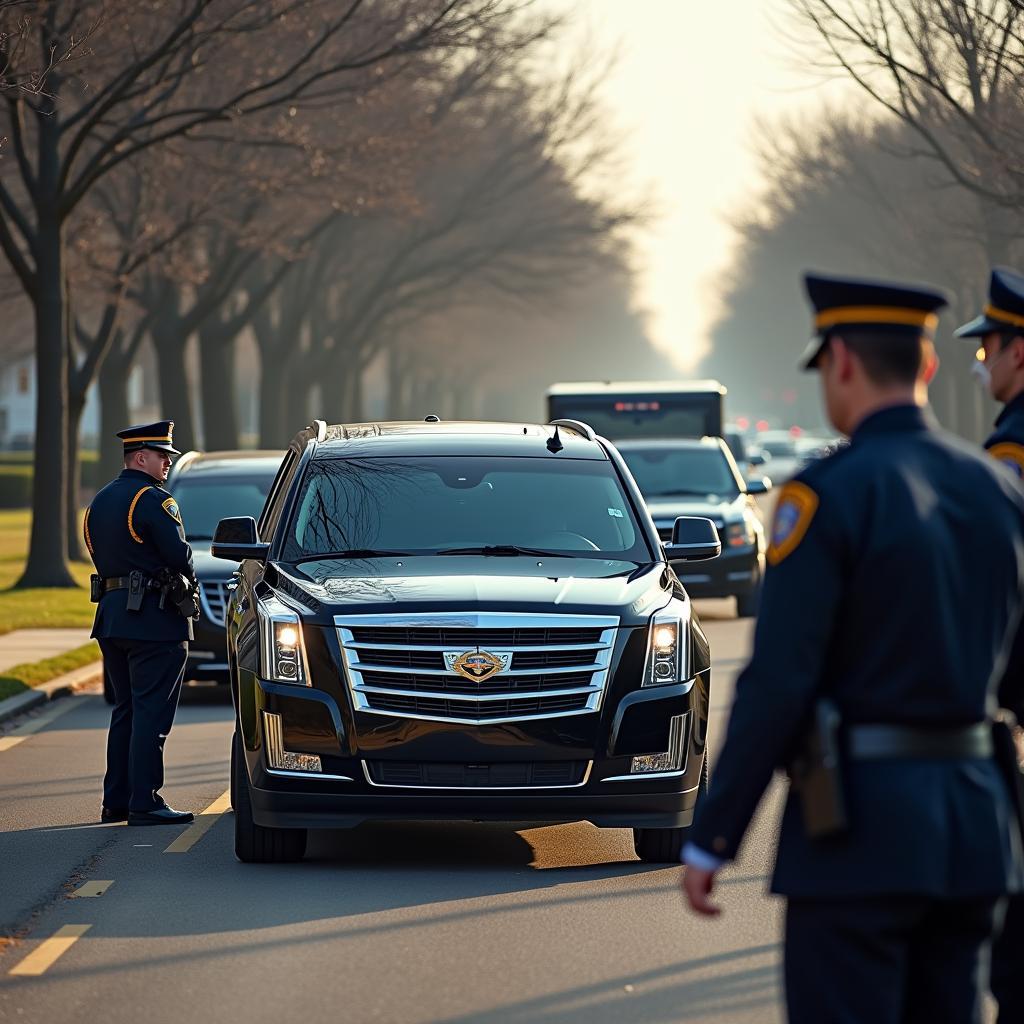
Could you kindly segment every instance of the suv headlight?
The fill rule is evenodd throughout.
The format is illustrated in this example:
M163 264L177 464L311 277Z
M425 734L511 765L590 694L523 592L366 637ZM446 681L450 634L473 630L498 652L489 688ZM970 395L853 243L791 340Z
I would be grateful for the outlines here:
M652 621L650 628L648 661L642 685L645 687L678 682L687 678L689 669L689 632L687 622L679 617L658 612Z
M730 548L735 548L753 545L755 541L755 535L753 525L745 519L740 522L731 524L726 527L726 537L727 543Z
M264 678L281 682L307 686L311 685L307 668L301 622L299 615L274 596L257 600L257 611L260 624L261 648L261 667Z

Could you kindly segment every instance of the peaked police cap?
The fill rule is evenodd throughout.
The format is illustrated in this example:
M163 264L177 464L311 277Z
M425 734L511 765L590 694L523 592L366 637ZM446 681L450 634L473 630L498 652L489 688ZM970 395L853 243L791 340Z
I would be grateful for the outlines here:
M151 448L174 455L182 454L172 445L173 420L165 420L150 424L128 427L118 432L116 436L123 440L124 454L146 448Z
M843 278L808 272L805 276L805 287L814 312L815 336L801 357L802 369L814 369L830 334L845 328L896 338L933 336L938 323L938 312L948 304L945 294L931 286L863 279Z
M955 336L965 338L978 338L993 332L1003 333L1017 331L1024 335L1024 277L1009 268L996 268L992 271L987 303L981 315L956 330Z

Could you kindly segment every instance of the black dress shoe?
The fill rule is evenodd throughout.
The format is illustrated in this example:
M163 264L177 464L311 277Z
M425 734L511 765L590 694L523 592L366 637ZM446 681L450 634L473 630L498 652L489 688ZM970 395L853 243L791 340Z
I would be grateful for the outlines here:
M101 822L106 823L114 823L127 821L129 816L129 810L120 808L109 808L104 805L101 809Z
M168 806L145 812L130 812L127 817L128 826L173 825L180 825L194 821L194 813L178 811Z

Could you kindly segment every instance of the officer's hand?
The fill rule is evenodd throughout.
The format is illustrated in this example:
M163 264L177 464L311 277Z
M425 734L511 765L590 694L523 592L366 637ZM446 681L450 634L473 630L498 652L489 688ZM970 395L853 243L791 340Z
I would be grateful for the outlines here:
M715 872L690 866L684 868L681 886L693 912L707 916L718 916L721 912L721 907L711 902L709 898L714 886Z

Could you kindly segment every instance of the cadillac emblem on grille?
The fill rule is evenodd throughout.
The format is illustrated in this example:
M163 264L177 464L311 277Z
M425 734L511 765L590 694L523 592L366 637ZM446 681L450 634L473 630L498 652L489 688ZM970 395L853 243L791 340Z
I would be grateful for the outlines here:
M499 652L493 653L477 649L472 651L462 652L444 652L445 663L448 670L473 681L482 681L508 669L512 658L512 652Z

